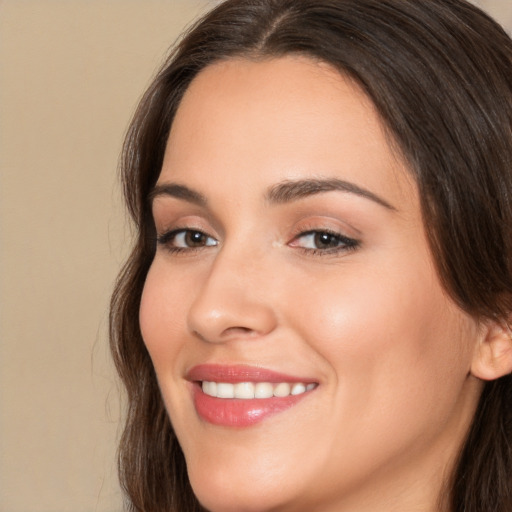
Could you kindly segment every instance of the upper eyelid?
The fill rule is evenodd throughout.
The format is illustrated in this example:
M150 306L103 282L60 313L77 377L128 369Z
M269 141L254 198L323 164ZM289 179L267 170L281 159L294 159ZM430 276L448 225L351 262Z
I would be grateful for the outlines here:
M306 236L310 236L316 234L325 233L343 240L348 240L353 242L360 243L359 239L352 236L347 235L336 230L322 228L319 229L312 229L300 232L293 237L292 241Z
M153 223L156 231L160 233L182 229L187 229L196 230L217 238L223 233L222 225L213 214L206 213L196 208L187 214L180 213L173 208L171 209L162 204L158 209L154 207L155 203L161 198L158 196L153 204L152 215ZM161 207L161 211L157 210Z
M337 245L333 247L319 248L321 247L306 247L299 245L291 246L298 250L303 252L306 254L317 256L342 256L355 251L361 248L361 240L329 231L323 230L309 230L311 231L300 234L293 239L292 242L297 240L304 236L310 236L316 233L327 233L339 238L340 245Z
M314 232L320 232L324 231L339 235L343 237L358 239L363 235L360 230L348 223L336 218L322 216L320 217L311 219L307 219L304 221L297 222L293 229L293 236L300 236L298 235Z
M156 231L161 233L180 230L194 230L204 232L208 234L212 232L217 232L216 225L209 217L195 212L185 214L168 209L162 207L162 211L152 212L152 219Z
M157 238L176 236L181 233L186 232L195 232L200 233L209 238L217 240L217 238L208 232L201 228L189 227L177 227L163 230L159 234L157 231Z
M171 226L175 224L189 230L189 219L193 219L190 229L197 229L213 236L218 240L225 236L226 228L221 220L207 204L197 204L175 196L163 194L153 197L152 206L152 216L156 229L158 224ZM302 206L297 209L296 205L282 204L276 205L285 208L293 206L293 217L297 217L288 226L300 226L300 230L295 230L296 234L304 230L317 231L325 230L334 231L349 238L358 238L362 236L362 232L356 226L344 219L346 212L332 211L330 207L321 206L320 210L316 207L310 207ZM284 216L291 220L288 213ZM310 199L315 199L319 195L315 195ZM350 218L355 214L351 213Z

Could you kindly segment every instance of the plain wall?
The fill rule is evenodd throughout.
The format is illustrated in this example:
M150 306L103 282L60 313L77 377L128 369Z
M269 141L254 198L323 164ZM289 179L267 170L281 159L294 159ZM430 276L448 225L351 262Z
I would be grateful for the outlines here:
M115 470L115 453L118 431L119 407L117 381L109 359L106 334L108 302L112 284L129 245L129 232L124 226L124 213L118 190L116 168L123 135L137 100L172 42L186 24L207 6L199 0L70 0L8 0L0 3L0 432L0 510L7 512L108 512L122 509Z
M179 31L207 6L207 0L0 0L0 512L114 512L123 509L115 472L115 452L121 411L117 381L109 358L106 333L108 301L114 279L128 248L130 239L116 179L117 160L125 128L139 96ZM481 1L506 26L512 26L512 2L508 0Z

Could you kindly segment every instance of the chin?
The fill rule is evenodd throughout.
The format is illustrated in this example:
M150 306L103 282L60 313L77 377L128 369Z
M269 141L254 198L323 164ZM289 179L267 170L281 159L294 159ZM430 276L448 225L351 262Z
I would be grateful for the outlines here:
M202 506L210 512L270 512L298 510L293 505L294 500L289 494L289 479L269 475L265 478L259 478L253 474L244 475L234 474L230 471L220 471L208 472L202 468L197 473L189 471L189 476L193 490ZM288 490L282 486L283 482L287 483Z
M246 489L240 489L236 491L230 490L229 492L221 486L214 490L209 487L205 489L203 485L193 486L194 491L199 501L204 508L210 512L263 512L292 510L274 496L270 496L264 491L255 492L254 486L248 481L245 485Z

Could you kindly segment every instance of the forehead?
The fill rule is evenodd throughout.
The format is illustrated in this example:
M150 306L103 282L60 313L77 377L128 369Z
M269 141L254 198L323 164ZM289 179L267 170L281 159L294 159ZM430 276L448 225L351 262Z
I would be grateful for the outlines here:
M402 160L392 149L386 132L374 105L357 84L327 64L304 57L288 56L281 58L256 61L245 59L231 59L208 66L194 79L183 97L172 126L160 180L182 180L200 186L206 174L215 174L219 183L234 179L234 170L250 186L267 186L273 182L311 176L334 177L352 181L361 186L376 189L401 202L400 196L409 195L415 186Z

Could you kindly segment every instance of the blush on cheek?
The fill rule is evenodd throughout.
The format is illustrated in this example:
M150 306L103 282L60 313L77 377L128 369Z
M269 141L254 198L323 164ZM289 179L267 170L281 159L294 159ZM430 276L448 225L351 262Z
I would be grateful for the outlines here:
M141 299L139 314L139 321L141 332L144 342L154 361L166 350L166 342L172 334L169 330L170 324L170 311L171 307L168 298L164 292L165 288L157 272L151 268L146 279Z

